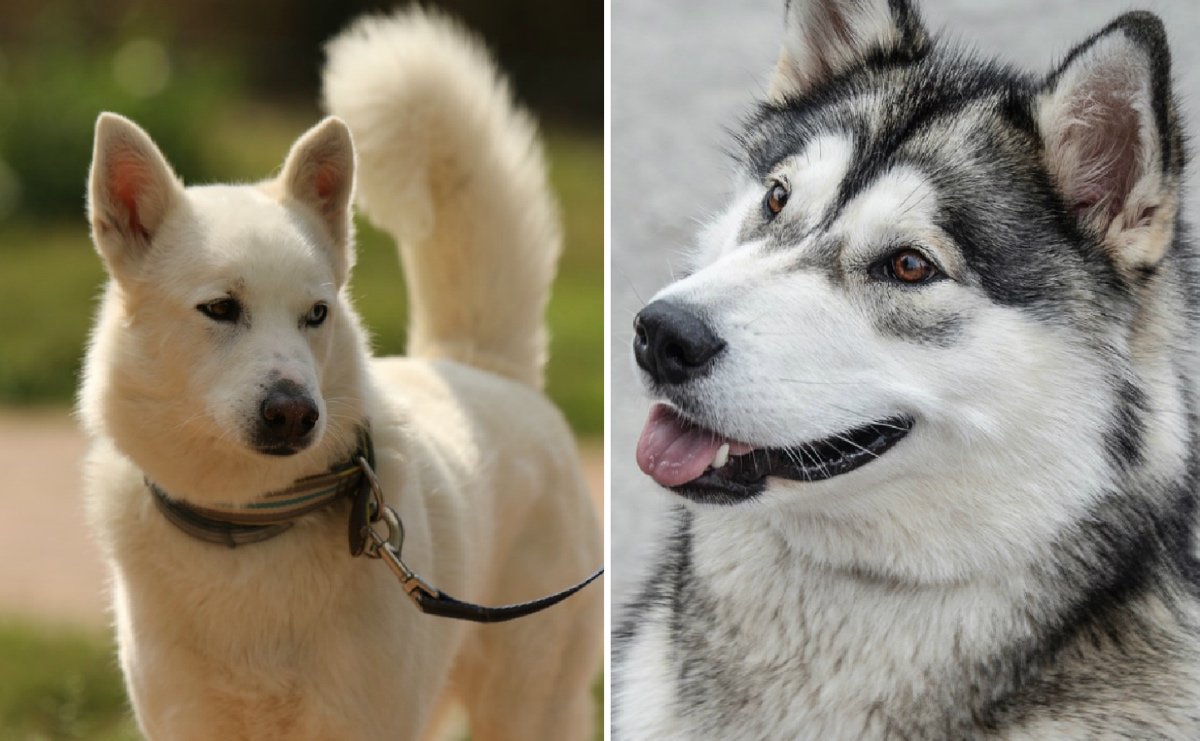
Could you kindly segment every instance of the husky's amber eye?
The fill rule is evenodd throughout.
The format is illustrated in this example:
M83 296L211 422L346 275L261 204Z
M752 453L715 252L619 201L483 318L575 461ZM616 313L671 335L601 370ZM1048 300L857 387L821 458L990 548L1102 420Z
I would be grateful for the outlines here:
M787 203L790 194L787 188L783 183L776 181L767 192L766 198L764 204L768 214L772 217L779 214Z
M910 248L904 248L890 255L886 260L886 276L895 281L907 284L919 284L928 282L941 276L940 272L935 265L918 250Z
M316 327L321 325L327 317L328 313L328 306L323 302L316 302L305 317L305 325L311 327Z
M196 309L213 321L228 323L236 322L240 318L242 311L240 304L235 298L224 298L197 305Z

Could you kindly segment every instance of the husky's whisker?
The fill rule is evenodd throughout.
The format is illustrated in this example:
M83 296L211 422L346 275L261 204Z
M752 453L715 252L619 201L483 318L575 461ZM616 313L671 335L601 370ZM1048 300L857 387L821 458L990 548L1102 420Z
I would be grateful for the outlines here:
M845 436L840 434L834 434L834 438L851 445L861 451L868 454L874 458L878 458L879 454L864 447Z

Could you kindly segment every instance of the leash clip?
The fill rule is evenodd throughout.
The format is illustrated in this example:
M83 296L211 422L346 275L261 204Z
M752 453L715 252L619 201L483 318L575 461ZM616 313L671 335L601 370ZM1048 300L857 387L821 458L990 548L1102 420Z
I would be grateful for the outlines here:
M401 557L405 538L405 532L403 523L396 511L384 503L381 485L373 469L364 458L359 458L359 465L367 479L371 497L368 516L362 527L367 540L363 554L370 558L383 560L397 577L404 591L420 604L420 599L413 594L419 591L433 597L437 591L422 579L404 563ZM371 524L383 520L387 530L386 537L380 534Z
M420 592L430 597L436 596L436 590L413 571L402 561L401 554L405 536L403 524L396 512L388 505L379 505L378 511L388 530L386 538L369 525L367 534L370 540L365 555L372 558L382 559L397 577L406 593L420 604L420 598L413 592Z

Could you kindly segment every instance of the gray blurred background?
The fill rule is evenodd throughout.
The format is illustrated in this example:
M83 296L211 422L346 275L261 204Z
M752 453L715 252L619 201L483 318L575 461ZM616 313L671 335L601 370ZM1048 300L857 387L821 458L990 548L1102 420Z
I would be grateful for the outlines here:
M764 92L782 37L783 0L612 0L612 138L611 142L612 318L612 564L609 574L617 622L660 541L661 514L672 502L672 495L652 485L635 466L634 449L648 406L634 373L630 350L632 316L671 276L673 266L692 243L699 222L722 202L728 177L724 147L731 143L727 132ZM1200 127L1196 103L1200 89L1200 1L1164 0L1137 3L1111 0L918 0L927 26L1023 68L1041 72L1122 11L1139 8L1156 11L1167 24L1174 60L1173 71L1188 133L1195 139ZM1200 199L1190 186L1185 194L1185 216L1200 220Z

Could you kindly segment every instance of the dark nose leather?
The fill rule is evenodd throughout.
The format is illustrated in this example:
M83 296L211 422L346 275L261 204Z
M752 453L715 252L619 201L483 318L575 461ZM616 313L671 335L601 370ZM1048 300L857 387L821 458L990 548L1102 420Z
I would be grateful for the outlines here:
M703 376L711 369L714 360L727 344L715 333L695 310L681 304L659 300L647 305L635 318L634 354L639 367L646 371L655 382L661 384L679 385Z
M319 418L319 412L314 401L301 386L291 381L279 381L270 388L260 407L260 437L266 444L281 445L294 445L303 441L315 426Z

